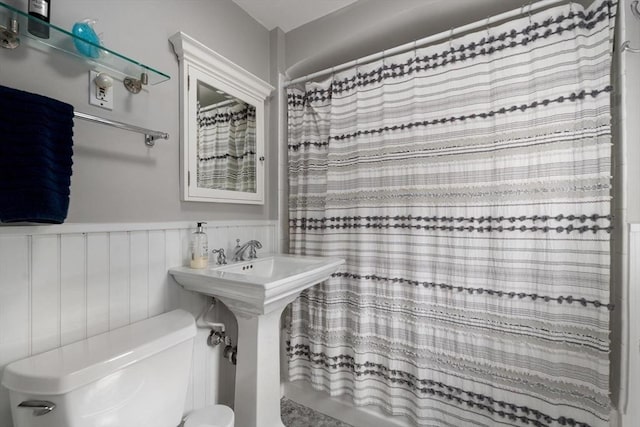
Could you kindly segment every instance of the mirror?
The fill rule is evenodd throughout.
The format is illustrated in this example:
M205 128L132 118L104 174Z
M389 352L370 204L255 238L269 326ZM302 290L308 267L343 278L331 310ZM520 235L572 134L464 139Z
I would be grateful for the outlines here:
M181 78L181 175L182 199L188 201L264 204L264 169L265 165L264 142L264 114L265 102L273 87L180 31L170 38L180 62Z
M256 108L200 80L197 83L197 142L196 186L200 188L256 193Z

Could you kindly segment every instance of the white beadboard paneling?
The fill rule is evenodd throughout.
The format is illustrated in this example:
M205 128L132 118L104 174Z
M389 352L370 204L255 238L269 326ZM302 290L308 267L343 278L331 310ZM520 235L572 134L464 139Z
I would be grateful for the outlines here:
M209 247L210 251L211 251L223 248L228 258L230 252L228 232L228 227L208 227L207 230ZM215 266L217 254L211 253L210 262Z
M203 346L206 352L205 358L204 369L202 372L204 378L218 378L217 372L218 372L221 361L224 346L222 344L214 348ZM220 382L207 381L207 386L205 392L205 405L207 406L219 403L219 391L218 383Z
M165 240L166 268L168 269L175 266L185 265L183 263L181 249L181 234L179 230L167 230L165 233ZM166 297L166 311L169 311L179 307L179 297L180 285L169 275L165 271Z
M135 231L130 233L130 322L134 322L148 318L148 308L149 294L148 290L149 284L148 280L149 266L149 244L147 231Z
M87 326L86 281L86 237L82 234L61 235L60 275L61 329L61 344L65 345L85 338Z
M29 236L10 236L5 238L0 238L0 378L3 373L3 366L9 362L23 358L29 355L30 351L30 293L29 270ZM8 391L0 385L0 425L4 426L3 420L11 420Z
M109 331L109 233L92 233L87 235L87 252L86 256L87 282L87 336L93 336L104 332Z
M190 243L191 235L195 229L181 229L180 232L180 237L179 241L180 247L181 261L179 265L189 265L190 261Z
M235 346L237 343L238 334L237 331L237 320L231 311L222 303L218 300L216 308L216 321L224 323L226 327L226 333L232 340ZM223 348L218 348L219 356L221 360L215 375L219 378L221 384L235 384L235 375L236 367L224 359L223 354ZM234 398L234 387L220 387L218 390L218 402L229 406L233 406Z
M4 387L0 387L0 422L6 422L8 427L11 424L7 424L12 420L11 414L11 410L9 394L8 390ZM3 367L0 367L0 376L2 376L4 371L4 364Z
M626 373L628 380L628 388L626 389L628 397L628 403L625 414L623 414L623 427L630 427L636 426L640 417L640 406L637 404L640 400L640 312L637 310L640 305L640 224L631 224L629 236L629 289L627 305L629 318L628 323L629 327L628 332L628 336L621 336L622 349L628 349L629 353L628 367L626 367ZM624 302L620 300L615 302L621 307ZM621 386L624 391L625 385L623 380Z
M84 233L127 232L135 231L168 230L188 230L195 231L195 222L191 221L187 222L181 221L176 222L140 223L71 223L42 226L14 226L0 227L0 235L56 235L61 234ZM209 228L218 227L228 227L233 226L256 229L264 227L275 227L276 220L210 220L206 221Z
M165 264L166 255L165 236L165 231L161 230L149 231L148 238L148 316L152 317L157 315L163 313L166 303L167 292L165 290L167 283L166 279L168 275L165 271L169 270Z
M112 232L109 236L109 311L110 316L109 321L109 328L114 329L129 324L130 320L130 253L129 232Z
M68 224L48 226L0 227L0 376L6 363L87 337L93 336L147 317L151 317L176 308L186 309L196 316L209 301L207 297L183 290L166 271L173 266L188 265L190 235L196 229L192 223L180 222L157 224ZM233 366L221 358L222 347L210 348L206 346L207 330L199 330L195 343L185 411L222 401L232 405L233 387ZM236 237L242 240L257 239L263 243L263 254L274 250L276 221L210 221L207 230L211 248L224 247L230 259ZM0 386L0 427L11 427L10 410L7 391ZM220 304L217 313L228 324L227 329L236 343L235 318Z
M188 230L182 229L184 230L180 230L179 239L180 257L181 261L178 265L190 265L190 237L193 230L189 229ZM175 289L177 289L177 294L178 298L177 303L179 308L190 310L191 306L190 301L191 303L190 295L187 294L182 287L178 285Z
M192 404L193 408L200 408L206 406L206 391L208 379L201 370L200 372L194 370L192 379L193 383L193 400ZM200 366L205 367L208 361L206 357L207 353L207 345L194 345L193 362L193 366ZM209 332L208 330L198 329L196 336L196 342L199 343L206 342Z
M31 296L32 318L32 353L37 354L60 346L60 236L56 235L32 236L32 291Z
M6 325L11 327L0 327L0 365L27 356L30 352L30 311L29 236L13 236L0 239L0 325Z

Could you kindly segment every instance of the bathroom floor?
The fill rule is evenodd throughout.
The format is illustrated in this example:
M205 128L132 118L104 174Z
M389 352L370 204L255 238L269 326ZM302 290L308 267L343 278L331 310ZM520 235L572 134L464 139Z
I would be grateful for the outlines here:
M286 427L354 427L350 425L318 412L287 399L283 398L281 401L281 417L283 422Z

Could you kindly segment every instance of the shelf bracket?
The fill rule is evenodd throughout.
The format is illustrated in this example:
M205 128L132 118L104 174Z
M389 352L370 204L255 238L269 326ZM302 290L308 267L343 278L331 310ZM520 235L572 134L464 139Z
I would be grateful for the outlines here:
M131 77L126 77L123 81L125 88L130 92L134 94L138 94L142 90L142 86L148 84L148 74L143 72L140 76L140 79L136 79Z
M13 49L17 48L20 44L19 33L19 25L18 20L14 18L10 18L8 21L8 25L7 27L0 25L0 46L9 49Z

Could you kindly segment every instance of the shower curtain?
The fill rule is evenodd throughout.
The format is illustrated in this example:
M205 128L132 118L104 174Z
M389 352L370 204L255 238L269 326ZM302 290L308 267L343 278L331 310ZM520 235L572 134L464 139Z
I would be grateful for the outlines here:
M198 187L235 191L250 192L256 192L255 161L256 148L255 119L255 107L242 103L235 103L229 106L211 107L198 108L198 158L197 179Z
M290 253L343 257L347 264L324 283L310 289L292 304L289 323L289 379L306 381L334 396L349 396L356 405L375 405L392 414L406 415L418 426L609 426L609 265L611 162L610 72L616 1L595 1L588 9L574 3L556 7L440 43L333 75L330 79L288 89Z

